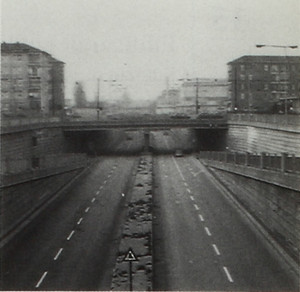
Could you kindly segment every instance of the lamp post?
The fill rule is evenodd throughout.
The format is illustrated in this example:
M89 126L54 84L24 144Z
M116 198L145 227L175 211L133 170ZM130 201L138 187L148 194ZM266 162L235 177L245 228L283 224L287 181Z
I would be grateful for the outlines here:
M297 49L298 47L298 45L270 45L260 44L256 44L256 47L259 48L268 47L279 48L283 48L285 51L285 57L287 64L286 72L287 71L289 70L288 65L287 51L285 50L290 49ZM287 84L284 90L285 96L283 99L285 104L285 113L286 115L288 111L287 106L287 99L288 101L287 92Z

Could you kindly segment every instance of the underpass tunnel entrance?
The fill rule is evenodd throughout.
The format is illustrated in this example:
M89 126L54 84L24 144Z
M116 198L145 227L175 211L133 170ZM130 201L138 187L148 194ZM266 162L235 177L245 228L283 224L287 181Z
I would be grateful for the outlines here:
M196 151L222 151L226 149L227 137L227 129L195 129L196 147Z

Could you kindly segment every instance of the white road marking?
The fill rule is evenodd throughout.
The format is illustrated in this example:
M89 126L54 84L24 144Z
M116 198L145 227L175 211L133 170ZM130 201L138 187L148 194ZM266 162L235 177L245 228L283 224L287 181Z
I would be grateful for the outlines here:
M100 186L99 190L103 189L103 186Z
M205 230L208 236L211 236L210 229L209 231L208 227L205 227Z
M187 188L188 184L185 182L184 183L184 184Z
M87 213L89 211L90 207L88 207L85 209L85 213Z
M185 179L176 161L174 157L172 157L173 160L176 166L176 168L177 168L182 179L185 180Z
M187 189L188 193L191 193L191 191L188 187Z
M193 202L194 201L194 197L192 196L190 196L190 198Z
M92 204L95 200L95 197L91 200Z
M204 222L204 219L202 215L200 214L199 213L199 217L202 222Z
M99 195L100 191L98 191L97 190L96 195Z
M78 220L77 225L80 225L83 219L82 217Z
M220 255L220 252L218 248L215 244L212 244L213 247L217 255Z
M110 178L111 174L110 175L109 173L108 178Z
M63 248L60 248L60 249L54 258L54 260L57 260L63 250Z
M199 210L199 208L197 204L194 204L195 209L198 210Z
M73 229L72 231L69 235L67 239L69 241L74 233L75 231Z
M223 268L229 281L230 282L234 282L227 268L227 267L224 266Z
M38 288L39 288L39 287L43 281L46 276L48 272L47 270L45 273L44 271L44 273L35 287Z
M107 182L107 180L105 180L104 183L105 185Z

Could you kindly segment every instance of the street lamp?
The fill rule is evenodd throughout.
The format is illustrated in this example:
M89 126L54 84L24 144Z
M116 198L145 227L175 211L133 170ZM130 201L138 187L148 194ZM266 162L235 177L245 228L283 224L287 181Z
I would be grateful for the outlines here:
M259 48L267 47L282 48L285 50L285 57L288 64L287 54L286 50L289 48L290 49L297 49L298 47L298 45L270 45L260 44L256 44L256 47ZM281 100L284 100L285 104L285 114L287 114L287 99L288 101L287 92L287 87L285 87L285 97ZM287 65L287 70L289 69Z

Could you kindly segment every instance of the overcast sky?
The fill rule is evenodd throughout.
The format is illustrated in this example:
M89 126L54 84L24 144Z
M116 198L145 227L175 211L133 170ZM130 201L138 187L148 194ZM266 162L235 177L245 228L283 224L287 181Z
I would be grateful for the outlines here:
M117 79L128 91L131 97L143 99L157 97L166 86L167 76L171 87L179 77L204 77L227 78L227 62L244 55L285 55L285 49L265 48L257 49L254 44L287 45L300 45L300 0L294 0L2 0L2 42L23 42L48 52L54 57L66 63L65 70L66 98L71 98L75 81L83 81L89 98L94 98L97 86L96 78L107 79ZM101 82L101 95L108 95L108 85ZM286 50L287 55L300 55L300 50ZM111 95L114 89L110 89Z

